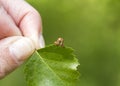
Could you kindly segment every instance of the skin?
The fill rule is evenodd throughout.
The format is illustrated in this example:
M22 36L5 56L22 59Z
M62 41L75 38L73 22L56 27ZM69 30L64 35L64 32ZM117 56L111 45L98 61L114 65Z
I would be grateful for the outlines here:
M23 0L0 0L0 79L1 79L14 70L18 67L33 53L35 49L40 49L38 48L44 47L44 41L42 35L42 27L41 18L38 12L31 6L26 2Z

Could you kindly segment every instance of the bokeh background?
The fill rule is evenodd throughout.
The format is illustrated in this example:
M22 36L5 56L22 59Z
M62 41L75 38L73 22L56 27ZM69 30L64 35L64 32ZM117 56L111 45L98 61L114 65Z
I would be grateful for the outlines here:
M42 17L43 23L43 32L46 43L46 45L49 44L53 43L58 37L63 37L66 45L73 47L81 65L79 66L79 70L81 74L80 79L78 86L120 86L120 0L28 0L28 2L36 8L40 13ZM27 86L25 80L23 72L24 67L24 63L22 66L2 80L0 80L0 86Z

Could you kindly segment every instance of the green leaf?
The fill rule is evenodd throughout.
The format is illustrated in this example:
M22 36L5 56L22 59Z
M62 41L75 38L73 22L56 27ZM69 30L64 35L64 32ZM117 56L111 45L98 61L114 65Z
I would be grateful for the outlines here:
M31 57L26 64L25 71L25 75L28 86L76 86L76 83L79 78L79 72L77 70L77 66L79 65L78 61L73 54L73 49L67 47L63 47L54 45L50 45L50 46L43 48L34 52L34 53Z

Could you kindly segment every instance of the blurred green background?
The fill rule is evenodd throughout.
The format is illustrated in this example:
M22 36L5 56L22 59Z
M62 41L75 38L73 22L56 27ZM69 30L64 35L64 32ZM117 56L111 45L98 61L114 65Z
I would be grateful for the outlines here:
M42 17L43 25L44 37L47 45L48 44L52 43L59 37L63 37L65 41L65 44L74 48L75 49L75 53L79 59L81 65L79 66L79 70L81 74L80 80L78 86L120 86L120 0L28 0L30 4L32 4L40 13ZM26 86L25 79L23 73L24 65L22 65L22 66L2 80L0 80L0 86Z

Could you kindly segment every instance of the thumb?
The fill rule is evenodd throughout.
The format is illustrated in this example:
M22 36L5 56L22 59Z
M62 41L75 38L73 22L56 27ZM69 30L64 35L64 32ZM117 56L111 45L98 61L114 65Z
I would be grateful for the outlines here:
M6 39L0 40L0 78L2 78L6 75L12 71L16 68L33 53L35 49L35 46L32 41L28 38L24 37L10 37Z
M10 45L9 49L10 49L11 56L12 54L14 58L15 57L18 61L22 61L26 60L29 55L31 55L31 52L32 54L35 49L35 46L33 42L31 41L33 40L28 39L30 38L24 37L19 40L15 42L11 45Z

